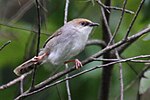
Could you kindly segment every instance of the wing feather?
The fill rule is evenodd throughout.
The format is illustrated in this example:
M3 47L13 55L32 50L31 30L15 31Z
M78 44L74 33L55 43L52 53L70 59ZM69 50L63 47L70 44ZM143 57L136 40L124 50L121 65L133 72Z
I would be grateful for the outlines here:
M49 41L54 38L62 34L62 32L60 28L59 30L58 30L46 40L43 46L43 49Z

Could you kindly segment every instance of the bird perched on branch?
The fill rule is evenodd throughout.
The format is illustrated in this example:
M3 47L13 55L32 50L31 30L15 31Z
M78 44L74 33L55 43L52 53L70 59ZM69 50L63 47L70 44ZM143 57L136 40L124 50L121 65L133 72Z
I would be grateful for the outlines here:
M74 20L70 21L64 25L59 29L51 36L47 39L44 45L42 50L40 51L38 56L36 56L29 60L25 62L19 66L15 69L14 68L14 73L19 76L30 71L34 68L32 65L40 63L49 62L54 65L60 65L64 63L73 62L75 62L75 66L77 69L81 67L82 65L82 64L78 59L72 60L68 60L71 58L75 56L81 52L85 47L87 41L90 33L91 33L93 27L100 25L97 23L95 23L87 19L82 18L78 18L76 19L72 19Z

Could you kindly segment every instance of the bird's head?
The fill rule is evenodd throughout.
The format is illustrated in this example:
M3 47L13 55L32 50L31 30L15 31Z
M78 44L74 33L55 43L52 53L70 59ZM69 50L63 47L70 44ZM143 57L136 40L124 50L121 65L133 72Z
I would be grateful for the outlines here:
M87 19L81 18L76 18L78 19L73 19L73 20L68 22L67 24L71 26L78 31L82 32L80 33L90 34L93 27L95 26L99 26L99 24L97 23L95 23Z

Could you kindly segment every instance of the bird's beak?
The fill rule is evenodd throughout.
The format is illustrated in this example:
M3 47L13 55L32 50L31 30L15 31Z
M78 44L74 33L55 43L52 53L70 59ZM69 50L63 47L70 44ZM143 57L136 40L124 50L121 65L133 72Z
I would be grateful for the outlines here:
M93 27L94 26L99 26L99 23L91 23L89 26Z

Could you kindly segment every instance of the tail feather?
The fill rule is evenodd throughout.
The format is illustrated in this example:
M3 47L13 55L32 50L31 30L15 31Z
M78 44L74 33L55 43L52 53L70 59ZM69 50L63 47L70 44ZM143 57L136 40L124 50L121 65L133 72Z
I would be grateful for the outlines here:
M30 71L35 67L31 65L34 65L38 63L38 62L34 60L34 58L31 59L25 62L16 68L14 69L14 73L19 76Z
M40 63L44 60L44 58L45 60L48 55L48 53L44 53L40 55L36 57L36 56L29 60L25 62L19 66L15 69L14 68L14 73L19 76L30 71L35 67L31 65L34 65L38 63Z

